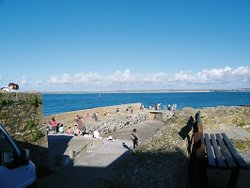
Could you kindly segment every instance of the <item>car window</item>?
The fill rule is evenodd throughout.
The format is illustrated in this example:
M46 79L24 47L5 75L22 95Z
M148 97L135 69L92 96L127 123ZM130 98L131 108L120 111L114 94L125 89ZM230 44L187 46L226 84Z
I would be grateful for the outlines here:
M18 159L16 151L6 136L2 131L0 131L1 147L1 159L2 165L8 168L14 168L18 166Z

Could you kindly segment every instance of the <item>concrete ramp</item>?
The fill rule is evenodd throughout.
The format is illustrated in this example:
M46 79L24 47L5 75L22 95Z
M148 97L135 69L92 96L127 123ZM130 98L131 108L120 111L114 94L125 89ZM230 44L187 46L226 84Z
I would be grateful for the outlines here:
M90 137L78 136L72 136L61 134L51 134L53 135L48 135L49 155L49 161L50 169L53 170L57 170L71 162L73 163L74 160L81 152L86 151L90 148L95 146L99 146L102 144L101 140L94 138Z

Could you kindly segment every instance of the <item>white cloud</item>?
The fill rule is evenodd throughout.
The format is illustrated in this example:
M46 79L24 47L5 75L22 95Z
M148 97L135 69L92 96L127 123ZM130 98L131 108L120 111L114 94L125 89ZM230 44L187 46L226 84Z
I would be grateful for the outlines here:
M218 69L204 70L198 73L197 74L199 79L204 83L212 83L225 82L223 83L230 82L242 82L249 81L250 75L250 71L249 67L244 67L242 66L235 69L229 68L231 67L226 67L222 69Z
M89 72L87 73L78 73L73 75L71 79L72 79L72 82L70 83L79 84L85 85L88 84L96 84L101 83L102 79L103 79L102 76L101 76L96 73Z
M60 76L52 76L47 80L40 80L32 85L35 90L51 90L55 91L68 90L84 91L105 90L119 90L126 89L124 90L135 89L180 89L184 88L189 89L207 89L211 88L216 89L225 89L245 87L250 87L250 68L245 66L241 66L236 68L227 67L221 68L215 68L208 70L202 70L198 72L194 73L191 71L181 71L177 73L171 74L162 72L153 74L136 74L132 73L129 69L122 71L118 70L110 75L102 75L98 73L90 72L84 73L84 72L73 74L68 74L66 73ZM23 76L20 82L24 85L29 85L26 76Z
M27 78L24 74L21 78L20 82L19 80L20 85L24 85L27 84Z
M132 82L136 80L136 75L131 75L130 71L131 70L127 69L123 72L119 70L118 70L113 74L112 74L106 78L103 79L107 80L110 84L110 82L113 83L113 82L122 83L131 82L132 80Z

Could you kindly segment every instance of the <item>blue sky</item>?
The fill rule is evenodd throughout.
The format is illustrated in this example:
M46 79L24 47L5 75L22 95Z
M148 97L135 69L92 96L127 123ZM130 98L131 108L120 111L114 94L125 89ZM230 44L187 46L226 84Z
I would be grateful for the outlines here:
M250 87L250 1L212 0L207 1L163 0L33 0L0 0L0 61L1 65L0 78L0 86L6 86L10 82L18 83L21 91L88 91L134 89L233 89Z

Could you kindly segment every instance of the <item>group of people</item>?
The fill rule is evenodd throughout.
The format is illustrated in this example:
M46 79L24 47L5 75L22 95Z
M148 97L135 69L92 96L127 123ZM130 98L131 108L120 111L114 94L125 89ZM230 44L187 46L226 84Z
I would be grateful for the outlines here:
M130 106L125 110L128 112L133 113L134 111L132 107Z
M107 116L112 117L112 114L108 111L104 113L104 116Z
M47 133L51 132L51 131L56 134L57 133L64 133L64 131L65 127L64 127L63 123L60 123L56 121L55 117L52 117L51 121L48 122L47 129Z
M82 136L80 135L85 136L83 135L88 134L86 131L86 127L83 126L82 128L78 127L78 125L75 125L73 130L71 127L68 127L67 131L66 129L66 134L71 135L78 136Z
M172 107L169 103L166 107L166 105L161 106L161 103L157 103L157 105L156 103L154 107L150 106L149 105L149 109L158 110L163 110L161 109L171 111L173 112L176 111L177 108L177 104L173 104Z
M133 113L134 111L132 107L130 105L127 109L126 107L126 112L128 112ZM115 112L118 113L120 113L120 108L118 108L120 107L116 108Z
M55 134L60 133L65 133L69 135L80 136L88 135L89 133L85 125L85 121L85 120L89 121L88 120L90 121L91 116L88 114L87 114L85 119L81 116L77 115L74 120L75 124L73 128L71 126L66 129L66 126L63 125L63 123L59 123L55 118L56 117L52 117L51 121L48 122L47 129L47 131L48 135L51 131ZM97 129L94 133L93 137L100 137L100 133Z
M77 115L74 120L75 122L74 128L70 127L69 127L65 130L66 127L61 123L57 122L57 121L54 116L49 122L47 126L47 129L48 135L50 131L53 131L54 134L61 133L65 133L69 135L80 136L89 135L89 134L85 125L84 118L78 115ZM138 140L139 140L136 129L133 129L132 132L131 136L130 134L133 144L133 148L136 148L138 145ZM95 130L93 133L92 137L102 139L101 134L99 130ZM89 116L89 114L86 115ZM113 138L112 141L114 140Z

